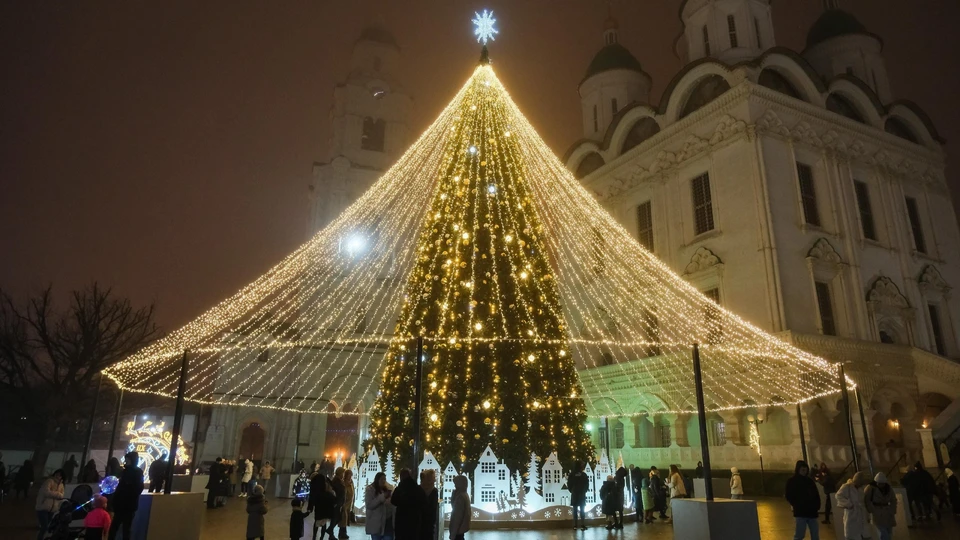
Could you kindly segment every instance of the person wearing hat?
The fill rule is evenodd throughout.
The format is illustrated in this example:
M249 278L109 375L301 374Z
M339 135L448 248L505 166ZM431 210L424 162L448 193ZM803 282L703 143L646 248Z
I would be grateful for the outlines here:
M819 540L819 524L817 520L820 506L820 498L816 483L810 475L809 465L804 460L797 460L795 467L795 474L787 482L785 488L785 496L788 502L792 507L795 520L795 527L794 540L803 540L809 528L811 540Z
M865 471L859 471L840 488L836 494L837 507L844 509L843 522L844 540L861 540L865 538L870 538L870 532L868 528L867 511L864 500L863 488L872 482L869 473Z
M118 533L122 531L122 537L126 540L131 538L131 530L135 513L138 509L139 499L144 487L144 477L143 472L139 467L139 454L134 451L125 454L125 467L119 478L118 484L113 496L112 505L114 513L108 536L109 540L115 540Z
M875 475L873 483L867 486L864 498L866 508L871 516L880 536L880 540L893 540L893 529L896 525L897 498L884 473L880 472Z
M731 467L731 474L730 485L731 499L736 500L742 499L743 495L743 490L741 478L737 467Z

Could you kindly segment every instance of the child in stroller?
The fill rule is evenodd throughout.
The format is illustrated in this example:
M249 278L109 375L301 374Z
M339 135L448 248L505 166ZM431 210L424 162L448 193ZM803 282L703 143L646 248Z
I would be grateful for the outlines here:
M85 528L84 519L91 509L94 500L92 488L88 485L82 484L73 489L69 499L63 500L56 514L51 521L44 538L50 540L73 540L84 537Z

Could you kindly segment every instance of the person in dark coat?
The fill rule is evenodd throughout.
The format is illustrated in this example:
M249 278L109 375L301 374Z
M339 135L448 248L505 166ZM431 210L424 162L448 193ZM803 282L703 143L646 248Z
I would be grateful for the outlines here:
M931 511L936 512L938 521L940 518L940 514L939 510L933 507L933 497L936 491L936 484L932 475L923 467L922 463L918 461L914 466L914 477L915 491L921 512L920 520L926 520L931 518Z
M830 524L830 518L832 511L832 504L830 495L837 491L836 480L824 462L821 464L816 476L816 481L820 483L823 488L825 496L824 507L824 519L822 523L826 524Z
M424 493L425 498L420 519L420 525L419 540L434 540L439 504L439 493L436 487L436 471L432 469L426 469L420 473L420 487Z
M608 530L612 530L616 528L617 497L616 490L616 483L613 475L609 475L601 486L599 494L601 501L601 512L607 516L608 525L604 528Z
M117 533L122 527L124 540L132 539L131 528L134 516L139 506L139 499L144 487L143 471L138 467L139 455L136 451L125 454L125 467L119 478L119 481L111 502L114 514L109 533L109 540L115 540Z
M667 519L666 510L667 502L667 490L666 485L660 475L657 467L653 466L650 469L651 474L649 480L650 489L654 502L654 511L659 513L658 518L663 520Z
M394 528L395 527L395 540L418 540L419 536L420 520L426 498L424 491L415 481L409 469L404 468L399 473L399 482L391 496L391 502L396 509Z
M208 481L205 487L208 491L206 504L208 509L212 509L219 506L217 499L222 495L225 478L225 471L222 462L222 457L217 457L215 461L210 468Z
M14 478L14 485L15 493L18 499L22 493L23 498L26 498L28 491L34 480L34 471L32 461L28 459L24 461L23 465L18 470Z
M105 476L111 476L119 478L122 473L123 469L118 458L111 456L108 461L105 472Z
M292 540L299 540L303 537L304 523L305 518L309 515L309 511L306 512L302 510L302 501L298 498L294 498L291 503L292 507L292 510L289 522L289 538Z
M76 459L75 455L71 455L67 461L63 465L61 470L63 470L65 476L64 479L64 484L69 484L73 483L74 479L74 474L79 464Z
M947 479L947 486L948 496L951 508L954 515L960 515L960 481L951 469L947 468L944 469Z
M100 480L100 476L95 461L91 458L78 475L78 483L98 483Z
M344 467L338 467L335 471L333 477L330 483L333 489L335 496L335 503L330 527L328 528L330 540L334 540L334 527L339 523L345 501Z
M585 517L584 513L586 501L586 494L589 488L589 480L583 470L584 468L582 462L576 460L573 470L567 480L567 486L570 493L570 502L573 512L573 529L576 530L579 516L580 529L586 530Z
M645 479L644 471L639 467L631 465L629 470L631 482L634 507L637 512L638 522L640 521L643 509L642 504L642 496L641 487Z
M328 529L331 535L337 517L334 512L336 501L336 496L334 491L327 478L321 474L315 474L310 482L310 490L308 502L308 512L314 513L313 539L322 538Z
M167 463L162 457L153 461L149 466L148 473L150 484L149 493L162 493L167 477Z
M248 494L246 510L248 515L247 518L246 539L250 540L257 539L264 540L265 532L265 515L268 511L267 503L264 494L263 486L257 485L252 488Z
M816 483L810 476L810 470L808 464L802 460L798 460L795 467L795 474L787 481L785 489L785 498L792 507L795 520L795 539L802 539L805 535L808 528L814 538L819 536L819 527L818 516L821 501Z

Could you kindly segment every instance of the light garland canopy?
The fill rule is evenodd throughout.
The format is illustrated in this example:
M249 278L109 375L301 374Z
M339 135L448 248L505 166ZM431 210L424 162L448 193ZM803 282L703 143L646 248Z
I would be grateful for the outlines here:
M610 398L625 392L657 395L672 413L696 409L691 361L691 344L699 342L706 403L711 411L803 402L839 391L837 366L779 340L715 304L646 250L596 202L552 152L516 106L489 64L481 63L443 112L393 166L336 220L254 282L183 327L104 372L123 388L175 397L183 352L191 357L185 398L200 403L274 408L312 413L368 414L381 390L413 384L406 376L417 334L427 345L425 398L428 433L431 413L444 420L450 392L479 411L499 408L503 394L522 394L526 408L569 407L568 423L585 415L613 416L637 414L614 407ZM461 348L472 351L469 369L443 364L443 355ZM487 430L466 426L461 434L487 444L498 430L495 418ZM548 378L558 377L568 363L580 373L567 375L570 395L560 396ZM520 379L505 380L504 364L516 362L525 367Z

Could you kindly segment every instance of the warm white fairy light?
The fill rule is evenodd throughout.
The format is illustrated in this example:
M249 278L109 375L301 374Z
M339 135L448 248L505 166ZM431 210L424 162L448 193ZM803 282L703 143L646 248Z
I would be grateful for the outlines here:
M330 404L361 403L377 389L391 340L412 338L393 334L402 309L408 276L419 257L436 258L460 287L444 288L450 296L439 299L445 318L467 316L470 335L446 336L442 327L426 343L472 347L502 340L563 346L556 356L574 355L586 390L579 392L593 413L606 416L632 413L612 410L605 399L618 394L612 379L630 380L632 392L656 394L668 404L666 412L685 411L693 404L689 345L700 342L707 405L713 410L802 402L835 392L835 366L776 339L712 303L644 249L605 212L550 151L517 108L489 66L480 66L447 108L389 171L338 219L256 281L185 326L106 371L108 376L127 389L174 396L182 351L191 351L187 398L209 404L258 406L305 412L325 412ZM490 276L479 274L473 260L418 251L417 238L425 221L440 220L446 210L430 208L444 170L464 171L453 178L454 187L440 196L450 203L451 236L469 244L481 231L494 231L500 249L511 249L510 268L499 269ZM547 295L552 282L561 298L559 314L567 340L539 339L533 307L520 302L515 311L528 314L522 328L510 331L502 313L505 306L471 304L467 313L451 312L455 293L491 279L496 287L523 287L532 294ZM492 219L462 214L466 197L478 204L481 191L484 199L503 199L506 211ZM477 193L466 193L467 179L479 176L482 159L493 169ZM531 270L533 251L546 250L552 266L547 272ZM457 383L437 373L429 384L438 392L447 392ZM540 216L540 230L525 229L522 214L532 210ZM533 366L550 360L531 354L524 359ZM513 145L492 144L495 135L509 138ZM514 187L505 190L498 179L510 176ZM479 133L482 113L483 125L497 133Z

